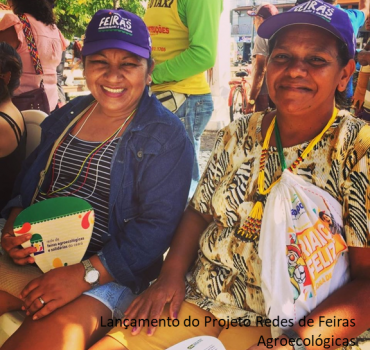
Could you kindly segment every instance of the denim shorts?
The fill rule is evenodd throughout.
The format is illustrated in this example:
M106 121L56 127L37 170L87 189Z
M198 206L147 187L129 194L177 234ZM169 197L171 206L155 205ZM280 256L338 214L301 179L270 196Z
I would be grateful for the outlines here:
M94 298L98 300L111 310L112 314L112 318L121 319L124 317L124 313L133 300L137 297L128 287L121 285L115 282L111 282L106 284L93 288L83 294ZM101 262L107 271L112 275L112 274L106 262L106 260L102 252L100 250L97 254ZM83 257L87 259L87 256Z
M130 304L137 296L132 292L130 288L121 285L115 282L111 282L106 284L96 287L88 291L83 293L83 294L94 298L98 300L106 306L112 311L112 318L121 319L124 317L124 313Z

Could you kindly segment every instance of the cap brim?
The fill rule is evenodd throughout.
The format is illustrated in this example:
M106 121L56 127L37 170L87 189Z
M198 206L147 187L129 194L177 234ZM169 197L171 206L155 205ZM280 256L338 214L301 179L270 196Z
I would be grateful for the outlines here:
M254 16L252 17L257 16L257 12L255 11L247 11L247 14L250 16Z
M269 39L273 36L280 30L286 27L297 24L304 24L311 25L323 28L330 32L344 42L345 42L341 35L329 22L322 18L314 14L309 13L293 12L285 12L270 17L263 22L259 27L257 32L260 37L267 39Z
M148 49L138 46L132 44L121 40L109 39L111 40L105 40L90 42L85 42L82 49L82 56L86 56L94 54L102 50L109 49L118 49L125 50L132 53L144 58L147 59L150 57L150 52Z

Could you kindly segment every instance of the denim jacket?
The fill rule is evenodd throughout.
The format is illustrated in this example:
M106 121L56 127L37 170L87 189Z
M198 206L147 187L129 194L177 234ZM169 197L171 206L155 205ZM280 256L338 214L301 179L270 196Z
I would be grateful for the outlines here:
M130 287L136 294L146 287L149 281L158 275L162 260L162 255L169 246L171 239L185 207L191 179L194 152L190 141L180 120L161 105L154 96L149 96L146 88L141 99L137 113L119 140L111 162L111 184L109 200L109 219L108 232L102 237L104 245L99 255L103 263L118 283ZM93 95L89 95L75 99L45 119L42 125L42 134L40 146L27 158L17 179L13 193L13 198L2 212L6 217L12 207L29 207L40 179L40 173L45 167L55 141L67 127L69 123L94 101ZM47 173L42 188L46 188L51 180Z

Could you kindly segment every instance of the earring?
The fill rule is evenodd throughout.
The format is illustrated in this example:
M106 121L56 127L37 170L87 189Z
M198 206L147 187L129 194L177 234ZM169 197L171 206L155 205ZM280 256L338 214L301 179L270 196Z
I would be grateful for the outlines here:
M345 91L346 87L347 86L343 86L345 85L341 83L337 86L337 90L341 92Z

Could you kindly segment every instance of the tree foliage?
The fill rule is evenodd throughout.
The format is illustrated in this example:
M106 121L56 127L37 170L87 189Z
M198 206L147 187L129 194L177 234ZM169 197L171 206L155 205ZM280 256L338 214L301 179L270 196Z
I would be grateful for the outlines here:
M140 16L144 15L145 10L143 6L143 1L137 0L56 0L54 12L55 12L58 27L66 38L70 39L74 36L81 36L85 31L88 23L95 12L100 9L111 9L121 7ZM0 0L0 2L6 4L6 0Z

